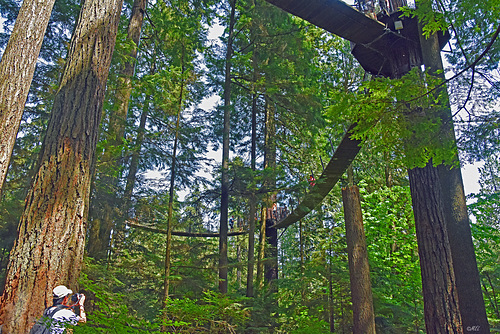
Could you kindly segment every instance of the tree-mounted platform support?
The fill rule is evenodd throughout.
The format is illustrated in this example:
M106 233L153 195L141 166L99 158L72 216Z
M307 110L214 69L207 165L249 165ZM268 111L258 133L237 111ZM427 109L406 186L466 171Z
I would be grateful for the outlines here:
M352 43L351 52L367 72L373 75L393 78L397 78L408 72L411 68L422 64L422 59L417 22L416 18L401 17L401 12L382 12L378 15L366 15L340 0L266 0L270 3L288 12L351 42ZM449 33L440 35L440 43L442 48L449 40Z

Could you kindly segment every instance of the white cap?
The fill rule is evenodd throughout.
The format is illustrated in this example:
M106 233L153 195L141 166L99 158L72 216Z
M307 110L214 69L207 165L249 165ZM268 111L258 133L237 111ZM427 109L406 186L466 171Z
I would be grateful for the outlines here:
M67 288L66 286L61 285L56 287L53 290L53 297L58 299L64 297L73 293L73 291L72 290Z

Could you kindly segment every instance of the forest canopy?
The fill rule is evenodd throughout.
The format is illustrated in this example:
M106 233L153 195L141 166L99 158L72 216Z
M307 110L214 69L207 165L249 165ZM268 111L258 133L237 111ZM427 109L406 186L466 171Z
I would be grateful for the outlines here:
M73 327L74 333L144 333L149 332L196 333L500 333L500 66L500 1L398 0L317 1L211 0L0 0L0 187L0 333L25 333L53 302L52 289L59 284L84 294L87 322ZM370 43L360 42L368 32L354 38L316 26L326 3L350 13L330 21L352 18L382 27L382 35ZM459 166L479 165L479 191L465 195ZM285 228L272 227L293 213ZM377 73L363 59L382 65Z

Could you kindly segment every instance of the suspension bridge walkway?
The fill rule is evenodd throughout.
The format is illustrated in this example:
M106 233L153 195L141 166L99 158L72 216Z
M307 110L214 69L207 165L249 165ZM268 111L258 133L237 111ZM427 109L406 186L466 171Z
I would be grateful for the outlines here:
M322 201L340 179L346 170L355 158L360 149L361 141L351 138L353 125L346 133L334 153L330 161L323 172L315 182L315 184L294 210L272 227L279 229L287 227L303 218L322 202Z

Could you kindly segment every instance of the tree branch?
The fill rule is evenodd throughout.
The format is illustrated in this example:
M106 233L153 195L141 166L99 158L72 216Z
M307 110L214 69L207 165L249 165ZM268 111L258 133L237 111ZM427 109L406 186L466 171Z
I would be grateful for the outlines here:
M500 33L500 24L499 24L490 41L485 49L475 60L475 61L466 67L450 78L445 80L430 90L420 96L405 102L405 103L415 101L433 92L447 83L455 79L460 76L465 72L470 69L475 67L480 61L486 55L493 45L496 39Z

